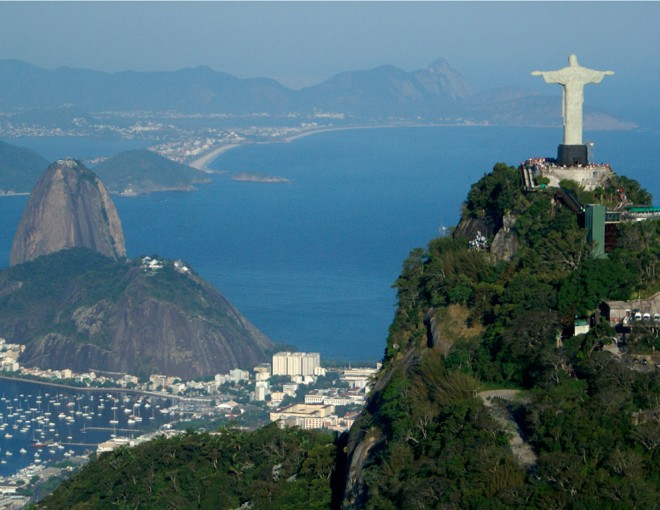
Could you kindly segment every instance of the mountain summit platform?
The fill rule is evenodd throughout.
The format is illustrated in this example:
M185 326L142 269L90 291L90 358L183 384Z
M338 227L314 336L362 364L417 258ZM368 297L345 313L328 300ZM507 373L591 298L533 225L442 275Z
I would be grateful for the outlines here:
M559 187L559 182L566 179L576 182L587 191L591 191L599 187L604 187L609 179L616 175L608 164L594 164L570 166L559 166L552 160L544 158L532 158L521 164L520 170L525 179L525 187L533 187L533 181L543 176L549 180L548 186Z

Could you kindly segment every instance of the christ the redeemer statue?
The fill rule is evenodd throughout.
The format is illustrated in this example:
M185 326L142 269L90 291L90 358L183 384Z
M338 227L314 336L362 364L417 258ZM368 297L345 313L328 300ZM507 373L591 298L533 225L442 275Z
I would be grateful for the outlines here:
M558 159L562 160L561 153L566 151L571 152L574 157L576 153L570 146L576 149L583 146L582 137L582 111L584 95L584 86L589 83L600 83L606 75L613 75L614 71L598 71L580 66L576 57L573 53L569 58L569 66L553 71L535 71L530 74L537 76L542 76L546 83L557 83L563 86L563 107L562 111L564 123L564 134L563 143L565 147L563 151L561 145L559 151L560 155ZM586 163L581 156L576 161ZM586 159L586 146L584 152ZM582 153L581 149L577 152Z

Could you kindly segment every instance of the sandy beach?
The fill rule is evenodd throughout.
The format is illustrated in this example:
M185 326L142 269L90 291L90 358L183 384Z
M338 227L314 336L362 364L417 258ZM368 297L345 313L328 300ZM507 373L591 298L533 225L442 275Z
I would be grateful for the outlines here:
M246 144L229 144L221 146L204 155L190 163L189 166L195 169L206 173L210 173L212 172L208 167L209 164L221 154L227 151Z
M208 166L221 154L232 149L253 143L261 144L282 143L288 143L309 136L323 133L363 129L386 129L408 127L426 127L435 126L439 124L412 124L408 125L392 124L385 124L383 125L363 125L339 127L323 127L304 131L291 136L280 138L265 142L261 141L257 142L251 141L247 141L243 143L237 143L224 145L213 150L190 163L189 166L203 172L210 173L214 172Z
M292 136L281 139L280 141L286 143L290 142L312 135L330 132L341 131L364 129L381 129L403 127L420 127L418 126L405 126L392 124L390 125L369 125L357 126L335 127L322 128L309 130Z

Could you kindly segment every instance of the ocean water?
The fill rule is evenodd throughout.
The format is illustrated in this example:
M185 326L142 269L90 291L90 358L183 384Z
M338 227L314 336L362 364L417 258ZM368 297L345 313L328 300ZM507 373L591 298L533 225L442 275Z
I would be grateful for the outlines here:
M211 167L229 173L213 176L212 182L193 193L164 193L138 198L114 197L122 220L129 257L154 254L184 260L225 295L251 321L276 343L292 344L303 350L320 352L323 359L377 362L382 356L389 325L395 312L396 295L391 287L407 254L416 246L424 246L446 226L455 226L469 186L499 161L514 165L529 157L555 156L561 130L484 127L428 127L408 128L359 129L315 134L287 143L257 144L236 148L221 155ZM660 196L657 167L653 150L660 138L658 131L642 131L585 133L585 139L595 141L594 161L610 163L616 171L639 180L656 197ZM0 202L0 267L7 264L11 243L26 197L1 197ZM231 181L229 175L239 172L286 177L292 181L284 184ZM92 157L94 151L77 140L78 147Z

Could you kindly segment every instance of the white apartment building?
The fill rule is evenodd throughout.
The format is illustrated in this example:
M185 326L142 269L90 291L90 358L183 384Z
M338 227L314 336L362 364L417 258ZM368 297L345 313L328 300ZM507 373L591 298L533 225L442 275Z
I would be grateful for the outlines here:
M258 401L266 401L266 396L270 394L271 387L270 386L270 382L266 380L267 381L256 381L255 385L255 389L253 393L253 400Z
M334 410L334 406L301 404L294 404L284 409L270 413L270 421L279 421L281 426L298 426L305 429L318 428L324 427L324 423L331 420Z
M336 406L343 406L350 405L355 403L354 399L350 396L342 396L335 394L331 394L316 392L312 392L305 394L304 404L320 404Z
M250 376L249 372L247 371L236 368L229 371L229 379L235 383L238 383L242 381L248 381Z
M290 352L280 352L273 355L272 370L273 375L298 376L309 376L314 375L315 370L320 366L320 353Z
M255 381L266 381L270 378L271 374L271 365L268 363L263 363L254 367L255 377Z
M288 384L283 384L283 392L287 395L293 398L295 398L298 390L298 384L290 383Z
M326 397L325 395L316 393L309 393L305 395L304 399L304 403L307 404L323 404Z
M377 372L379 368L357 368L344 370L339 379L348 383L351 388L367 388L371 379Z

